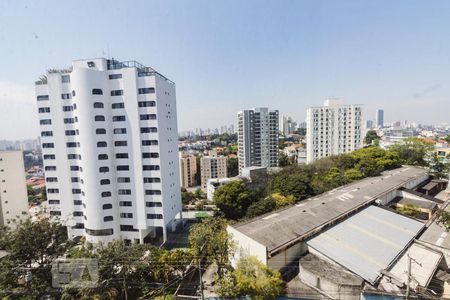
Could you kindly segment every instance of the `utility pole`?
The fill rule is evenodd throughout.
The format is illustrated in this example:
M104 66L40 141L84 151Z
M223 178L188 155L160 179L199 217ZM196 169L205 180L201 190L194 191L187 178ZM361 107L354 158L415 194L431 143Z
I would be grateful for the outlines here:
M407 259L407 279L406 296L406 300L408 300L409 299L410 289L411 270L411 258L408 250Z
M200 289L201 295L201 299L204 300L203 282L202 278L201 265L201 260L199 257L198 261L198 265L199 279Z

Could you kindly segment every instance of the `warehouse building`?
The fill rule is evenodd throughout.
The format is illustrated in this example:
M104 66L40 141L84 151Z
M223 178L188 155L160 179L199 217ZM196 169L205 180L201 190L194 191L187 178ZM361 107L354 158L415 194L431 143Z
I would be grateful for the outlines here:
M228 231L237 245L237 250L232 260L234 264L240 257L251 255L256 256L263 263L274 269L281 270L308 252L307 240L323 232L329 228L345 220L375 203L385 205L398 196L400 188L411 189L426 181L429 176L427 170L420 168L408 166L385 172L381 176L367 178L300 202L296 205L261 216L246 222L236 224L228 227Z

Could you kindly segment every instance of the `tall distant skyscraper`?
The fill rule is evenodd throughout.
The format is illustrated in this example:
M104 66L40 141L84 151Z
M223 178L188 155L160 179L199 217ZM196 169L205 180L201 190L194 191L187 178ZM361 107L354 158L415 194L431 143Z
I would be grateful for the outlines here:
M375 127L378 128L383 128L384 126L384 110L380 109L377 109L375 119Z
M159 241L166 239L167 231L174 228L176 215L182 210L180 190L175 84L153 69L133 61L125 62L101 58L73 61L71 68L64 70L50 70L36 82L36 88L48 200L51 215L69 228L69 237L85 236L88 241L94 243L122 239L135 242Z
M296 129L297 123L293 121L293 120L291 117L287 116L283 116L281 120L281 130L280 130L284 136L286 136L293 133Z
M278 150L279 128L279 115L278 110L270 110L267 108L255 108L253 109L240 111L238 114L238 145L239 171L241 172L242 168L253 166L272 167L278 166Z
M325 101L324 106L308 108L307 111L307 161L308 163L326 156L335 155L352 151L361 148L363 144L362 121L362 117L361 113L362 109L361 105L344 105L339 99L329 99Z

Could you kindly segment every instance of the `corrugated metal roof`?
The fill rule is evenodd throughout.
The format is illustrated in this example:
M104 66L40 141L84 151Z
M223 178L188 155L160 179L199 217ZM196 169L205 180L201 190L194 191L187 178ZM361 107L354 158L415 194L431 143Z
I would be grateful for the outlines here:
M433 250L422 245L415 243L411 245L411 246L394 265L389 272L399 278L403 283L407 284L408 254L411 258L411 274L412 278L411 285L414 289L419 285L422 287L427 287L443 256L440 252Z
M307 242L307 245L374 285L381 275L380 271L388 268L396 257L398 257L412 240L424 226L424 224L409 218L376 206L370 206L346 220L333 227Z
M296 240L308 237L313 230L330 223L335 219L339 218L353 211L357 208L368 204L376 200L379 195L396 189L410 181L427 174L427 170L421 168L411 167L403 167L398 169L385 172L380 176L368 178L353 183L328 192L315 197L304 200L294 206L276 211L277 215L271 218L267 215L259 217L243 223L232 225L236 230L246 235L261 244L267 247L269 253L274 252L283 247L287 244Z

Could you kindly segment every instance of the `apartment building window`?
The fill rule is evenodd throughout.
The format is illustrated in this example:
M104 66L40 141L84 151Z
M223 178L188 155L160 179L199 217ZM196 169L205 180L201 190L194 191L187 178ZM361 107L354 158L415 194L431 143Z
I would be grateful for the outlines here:
M147 214L147 219L163 219L163 218L162 214Z
M109 167L100 167L99 170L100 173L104 173L109 172Z
M124 116L113 116L112 119L113 122L125 121L126 119L126 117Z
M83 216L83 212L81 211L74 211L73 214L73 216L78 217Z
M127 133L126 128L115 128L113 131L114 134L125 134Z
M125 107L124 103L112 103L112 109L118 109L125 108Z
M142 146L147 146L158 145L158 140L143 140L142 142Z
M151 87L147 88L139 88L138 91L139 94L146 94L155 93L155 88Z
M55 188L49 188L48 190L47 188L47 192L48 194L59 193L59 189Z
M113 220L113 216L105 216L104 218L104 222L114 221Z
M54 143L43 143L42 146L42 148L54 148Z
M78 166L70 166L70 170L73 171L79 171L80 169L80 167Z
M108 159L108 155L106 154L99 154L98 156L98 160L107 160Z
M159 190L145 190L145 194L148 195L161 195L161 191Z
M151 171L160 170L160 166L158 165L143 165L143 171Z
M50 113L50 107L40 107L39 109L38 107L38 112L41 113Z
M111 96L122 96L123 94L123 90L112 90L111 92Z
M131 195L131 190L129 189L119 189L118 192L119 195Z
M82 200L75 200L73 201L74 205L82 205Z
M59 205L60 204L60 200L48 200L48 204L53 205L51 204L55 205Z
M103 141L99 141L101 142L97 142L97 147L100 147L98 148L103 147L107 147L107 142Z
M72 194L81 194L81 189L72 189Z
M155 120L156 118L156 114L142 114L144 115L140 115L140 120Z
M64 101L65 100L71 99L71 94L69 93L63 93L62 95L61 93L61 97Z
M128 183L130 182L130 178L128 177L118 177L117 180L118 183Z
M145 182L143 183L160 183L161 181L161 179L160 178L144 177L143 181Z
M75 123L74 118L64 118L64 124L71 124Z
M141 133L155 133L157 132L157 128L155 127L143 127L141 128L140 129Z
M69 105L70 106L63 106L63 110L64 112L68 112L73 111L73 106Z
M106 134L106 130L102 128L98 128L97 130L96 128L96 134Z
M100 89L93 89L92 92L93 95L103 95L103 91Z
M71 177L71 182L74 183L80 182L80 178L78 177Z
M61 216L61 211L51 211L49 212L50 216Z
M123 78L122 77L122 74L110 74L109 77L110 80L119 79Z
M113 235L114 231L112 228L108 229L94 230L86 228L85 229L86 233L93 236L104 236Z
M106 192L102 192L101 195L102 198L109 197L111 197L111 192L107 191Z
M44 160L54 160L56 158L54 154L45 154L47 155L43 155Z
M44 131L42 132L41 133L41 137L48 137L53 136L53 132L51 131Z
M69 160L73 159L77 159L81 160L81 155L75 154L68 154L68 158Z
M139 107L152 107L156 106L156 102L154 101L139 101L138 104Z
M116 153L116 159L125 159L129 158L128 153Z
M56 171L56 166L45 166L45 171Z
M49 95L38 95L37 97L37 101L44 101L49 100Z
M110 203L106 204L103 204L102 206L103 210L113 209L112 208L112 204L108 204Z
M102 115L96 115L95 117L95 121L98 121L96 122L101 121L99 122L105 121L105 117Z
M65 133L66 136L75 136L76 135L76 131L74 130L66 130Z
M40 125L51 125L52 123L51 119L44 119L40 120Z
M109 185L110 184L110 180L108 179L103 179L101 180L100 181L100 185Z
M146 152L142 153L142 158L159 158L159 153L153 152L147 153L149 152Z
M66 145L67 148L73 148L80 147L80 143L78 142L67 142Z
M129 171L129 166L127 165L118 165L116 168L117 171Z
M133 225L120 225L120 231L133 232L137 232L138 230L139 229L135 229L134 230Z
M162 207L162 203L160 202L146 202L146 207Z
M57 177L47 177L46 180L46 182L58 182L58 181Z
M120 218L133 218L133 214L131 213L120 213Z
M94 102L93 105L94 108L104 108L104 104L100 102Z
M61 78L61 82L64 83L69 83L70 81L70 75L62 75Z
M114 144L117 148L118 147L127 146L127 141L115 141Z
M130 207L132 206L132 202L130 201L120 201L119 204L119 206L126 207Z

